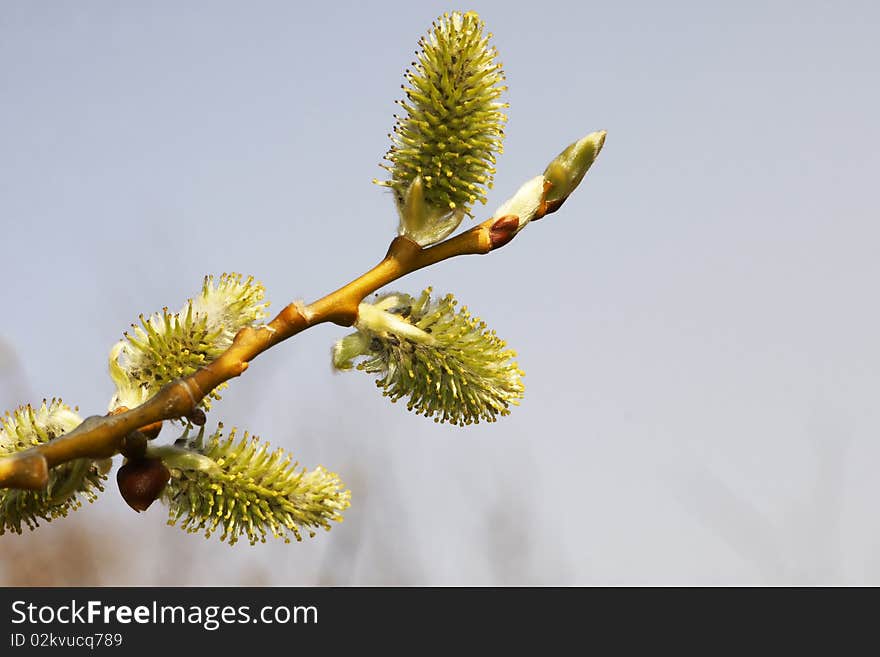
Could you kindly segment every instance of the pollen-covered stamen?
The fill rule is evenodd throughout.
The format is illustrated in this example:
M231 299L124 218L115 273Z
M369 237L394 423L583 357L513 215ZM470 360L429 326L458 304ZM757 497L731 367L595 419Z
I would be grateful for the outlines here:
M517 405L523 393L522 372L514 361L515 353L480 320L472 317L466 308L456 309L457 303L451 295L432 301L429 288L418 299L402 294L386 295L377 299L371 311L364 313L369 304L361 304L360 320L356 323L357 332L340 340L334 349L334 365L339 369L351 369L358 359L357 369L380 376L376 383L393 402L405 397L409 409L433 418L437 421L462 425L493 420L509 413L510 404Z
M110 410L123 406L134 408L145 401L167 383L190 374L214 360L227 349L240 329L253 324L266 316L263 286L251 277L244 279L240 274L224 274L217 280L212 276L205 277L201 293L187 302L179 312L171 313L166 309L147 318L140 316L140 325L133 325L131 331L111 349L109 369L117 390L110 404ZM203 399L202 405L209 409L211 398L218 399L223 384Z
M74 459L50 469L48 473L48 484L44 490L0 489L0 536L7 531L21 534L24 527L31 529L37 528L40 519L47 521L66 516L70 512L82 506L82 499L92 502L103 489L107 466L106 462L87 459ZM67 406L59 398L44 402L37 408L27 405L7 414L0 421L0 459L8 458L29 448L47 443L71 431L81 423L82 419L75 410Z
M186 433L174 446L150 450L149 455L159 457L170 468L171 476L162 498L169 506L169 524L180 522L181 528L191 533L204 532L207 537L219 530L221 540L234 544L244 535L252 544L265 541L269 534L288 543L290 533L300 542L303 530L313 537L317 528L330 529L330 522L342 522L342 513L350 504L350 491L345 490L337 475L319 466L311 471L299 468L290 455L279 449L272 451L267 444L246 434L238 441L234 429L224 438L221 424L215 433L206 439L202 428L192 440Z
M405 75L404 99L397 102L404 111L404 115L394 115L397 122L391 135L392 145L385 157L388 164L380 165L392 175L389 180L376 182L393 190L401 217L401 232L423 246L440 240L456 228L475 202L486 203L486 189L491 188L497 154L502 153L503 127L506 117L502 111L508 105L498 101L504 90L502 65L496 61L497 50L489 44L490 35L483 32L484 24L475 12L443 14L434 24L428 34L419 41L420 51ZM421 179L423 208L418 215L404 209L413 205L408 197L412 182Z

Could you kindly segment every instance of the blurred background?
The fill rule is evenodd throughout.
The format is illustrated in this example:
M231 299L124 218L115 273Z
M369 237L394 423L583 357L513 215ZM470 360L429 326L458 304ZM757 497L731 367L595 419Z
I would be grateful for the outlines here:
M289 449L303 465L338 471L353 493L345 523L300 544L227 545L166 526L161 504L136 518L111 483L100 501L31 534L0 536L0 583L49 585L880 584L880 403L880 310L878 303L880 117L880 6L873 2L544 2L540 3L344 2L0 2L0 405L4 409L58 395L85 414L103 413L113 391L106 364L108 349L140 314L180 307L210 272L238 271L261 279L276 312L292 299L313 300L372 266L384 253L397 222L389 194L370 183L387 148L403 72L432 20L447 9L476 9L492 31L508 76L509 126L486 216L569 143L593 130L608 129L605 151L567 205L496 254L447 262L401 281L397 290L452 292L517 349L528 387L523 405L498 423L460 429L427 421L382 398L367 374L332 375L328 350L343 328L316 327L257 359L209 415ZM160 441L176 437L167 424Z

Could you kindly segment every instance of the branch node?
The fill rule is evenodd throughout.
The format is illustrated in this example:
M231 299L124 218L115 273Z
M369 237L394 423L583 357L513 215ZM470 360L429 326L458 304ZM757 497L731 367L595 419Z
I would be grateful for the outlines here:
M287 308L293 307L294 310L305 320L307 324L310 324L314 314L306 304L303 300L294 300Z
M391 243L386 255L386 259L393 259L404 265L409 265L415 261L422 248L419 244L405 236L397 236Z
M189 399L190 408L196 408L199 400L204 396L201 391L197 383L190 376L179 380L184 390L187 394ZM193 392L193 387L196 387L196 393Z

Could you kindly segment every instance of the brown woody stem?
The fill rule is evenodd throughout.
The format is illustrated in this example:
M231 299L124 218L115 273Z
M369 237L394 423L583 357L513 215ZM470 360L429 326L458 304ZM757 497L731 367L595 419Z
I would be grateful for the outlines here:
M407 274L455 256L486 253L503 245L497 238L493 242L491 230L496 220L490 219L475 227L429 248L423 248L405 237L398 237L393 240L384 259L372 269L346 285L307 306L296 303L289 304L265 326L241 328L228 349L215 360L190 375L169 383L142 405L115 415L88 417L74 430L55 440L0 459L0 488L42 489L48 484L48 468L79 458L103 459L118 454L128 433L162 421L188 416L194 412L202 399L219 385L242 374L255 357L279 343L314 325L326 322L347 326L356 323L359 303L368 295Z

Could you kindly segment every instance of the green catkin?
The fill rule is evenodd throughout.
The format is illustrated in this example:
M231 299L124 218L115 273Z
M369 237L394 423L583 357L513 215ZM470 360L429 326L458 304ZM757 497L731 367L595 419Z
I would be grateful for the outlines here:
M142 403L167 383L188 375L215 359L230 346L237 331L265 317L264 287L251 277L245 279L239 274L223 274L216 283L213 276L205 277L201 293L194 299L190 299L179 313L171 313L166 309L147 318L140 316L140 326L135 325L110 352L110 372L118 390L110 405L111 410L120 406L133 407ZM203 399L202 405L209 410L211 398L220 399L219 390L226 388L224 383Z
M497 101L504 90L502 65L495 61L497 50L488 44L491 34L484 34L484 24L476 13L452 12L441 16L419 43L417 59L405 74L404 99L398 102L405 114L398 117L391 139L393 144L385 157L388 163L382 165L390 174L390 180L376 182L393 190L398 206L403 204L406 191L417 176L421 176L425 189L425 203L443 212L460 208L469 213L474 201L486 202L486 190L492 186L496 156L502 152L503 128L506 117L501 111L508 105Z
M49 472L49 480L46 488L39 491L11 489L0 489L0 536L9 531L20 535L25 527L32 530L39 526L39 520L50 521L67 515L82 506L82 499L92 503L104 488L106 463L93 461L89 459L77 459L52 468ZM78 414L59 399L53 399L36 408L28 405L7 413L0 422L0 459L33 447L44 444L72 430L83 421Z
M215 433L205 440L203 428L193 440L183 439L184 449L196 454L198 467L180 467L193 460L186 455L165 459L173 474L162 496L169 507L169 525L178 524L189 533L204 532L206 538L219 531L221 541L234 545L243 535L252 544L265 541L270 535L288 542L291 533L297 541L302 540L302 530L313 536L319 527L329 531L331 521L342 522L342 512L350 506L350 491L345 490L337 475L319 466L313 470L300 469L282 449L270 450L269 445L245 433L238 441L234 429L224 438L221 424Z
M406 397L407 409L433 418L437 422L447 422L461 426L484 421L493 422L500 416L508 415L510 405L518 405L524 393L523 373L514 360L516 353L479 319L472 317L465 306L457 310L457 302L451 294L432 302L429 287L418 299L405 295L385 295L377 300L377 304L387 305L387 299L395 302L386 312L405 321L428 338L422 340L395 330L393 324L384 329L377 324L357 324L358 332L342 339L334 349L334 364L339 369L352 369L355 358L363 358L355 367L365 372L378 375L376 383L393 402Z

